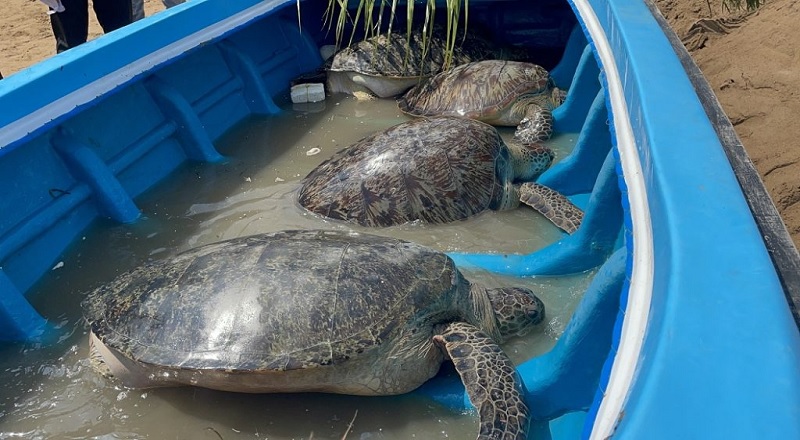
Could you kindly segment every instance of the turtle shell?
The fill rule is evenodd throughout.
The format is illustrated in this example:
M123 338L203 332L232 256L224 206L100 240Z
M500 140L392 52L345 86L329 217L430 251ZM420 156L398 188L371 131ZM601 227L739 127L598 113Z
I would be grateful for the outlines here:
M421 32L413 32L407 40L405 34L396 33L382 34L361 41L338 52L334 57L329 70L343 72L355 72L366 75L384 77L406 78L427 77L435 74L441 71L445 63L445 48L444 39L437 36L431 37L427 52L424 51L424 40ZM459 46L454 49L453 57L451 65L457 65L480 59L485 59L489 49L482 46L473 48L469 46Z
M333 231L284 231L229 240L192 249L167 260L149 263L123 275L89 295L84 305L92 331L106 345L134 360L148 364L184 369L236 371L283 371L338 363L354 356L365 356L381 342L391 340L413 316L429 312L451 294L462 278L446 255L416 244L385 237Z
M366 226L388 226L418 220L428 223L442 223L465 218L485 210L497 208L511 183L510 158L509 151L496 129L478 121L453 116L412 120L373 134L338 152L311 172L306 178L300 191L298 201L304 207L323 216L350 221Z
M547 70L536 64L515 61L488 60L464 64L437 75L408 91L398 102L401 111L414 116L426 116L445 115L460 116L494 123L501 113L507 110L520 98L541 95L543 102L547 100L553 84ZM517 125L518 120L510 125Z

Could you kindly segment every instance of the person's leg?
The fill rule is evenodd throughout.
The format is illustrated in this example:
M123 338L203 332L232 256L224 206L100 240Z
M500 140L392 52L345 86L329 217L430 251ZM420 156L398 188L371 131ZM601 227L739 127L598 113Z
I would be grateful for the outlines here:
M166 8L169 8L175 6L179 4L184 3L185 0L162 0L162 2Z
M93 0L93 7L99 23L103 29L104 33L107 33L122 27L132 22L132 0Z
M50 14L51 24L56 41L56 51L59 53L86 42L88 33L88 0L62 0L65 10L62 12Z
M144 0L132 0L132 21L136 21L141 19L145 17L144 4Z

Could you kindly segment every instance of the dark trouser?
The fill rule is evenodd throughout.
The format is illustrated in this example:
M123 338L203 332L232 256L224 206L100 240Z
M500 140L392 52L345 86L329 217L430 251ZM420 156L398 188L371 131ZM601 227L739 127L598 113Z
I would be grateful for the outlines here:
M56 49L59 53L86 42L88 34L88 0L62 0L65 10L59 13L54 13L50 15L53 32L56 39ZM105 33L111 32L132 22L131 0L93 0L93 8L98 20Z

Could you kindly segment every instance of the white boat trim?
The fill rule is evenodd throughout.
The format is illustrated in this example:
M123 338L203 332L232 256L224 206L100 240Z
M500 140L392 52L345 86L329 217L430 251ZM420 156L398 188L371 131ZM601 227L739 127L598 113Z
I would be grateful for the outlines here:
M613 434L635 376L648 323L653 286L654 270L653 240L651 220L644 176L624 94L622 80L608 38L588 0L572 0L592 40L606 78L620 160L627 186L633 233L633 262L627 306L616 353L604 395L597 412L589 439L606 439Z

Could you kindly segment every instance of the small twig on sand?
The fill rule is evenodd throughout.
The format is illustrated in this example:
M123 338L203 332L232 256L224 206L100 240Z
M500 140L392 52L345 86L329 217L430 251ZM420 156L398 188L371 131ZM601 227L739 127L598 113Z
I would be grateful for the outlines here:
M206 427L205 429L206 431L210 431L216 434L220 440L224 440L224 438L222 436L217 430L212 427Z
M341 440L345 440L347 436L352 428L355 420L358 414L358 410L356 410L353 417L350 422Z

